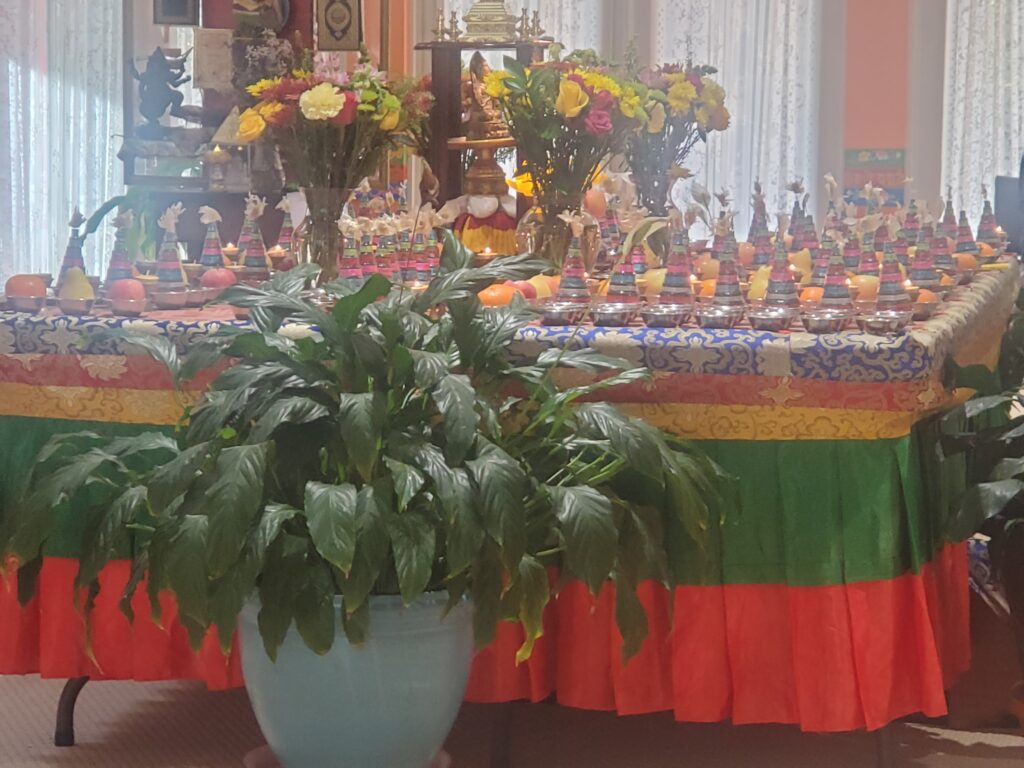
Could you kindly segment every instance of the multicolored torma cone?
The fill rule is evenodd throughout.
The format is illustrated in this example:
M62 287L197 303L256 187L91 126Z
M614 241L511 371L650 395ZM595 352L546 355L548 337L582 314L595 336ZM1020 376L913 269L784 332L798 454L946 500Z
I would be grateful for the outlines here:
M952 272L956 270L956 264L953 258L949 243L949 239L939 231L931 242L931 248L936 268L945 272Z
M69 224L71 231L63 258L55 290L59 293L63 285L67 271L72 268L78 268L84 273L85 269L80 231L81 226L86 223L86 219L76 206Z
M169 286L182 284L186 282L184 271L181 263L176 232L176 227L181 215L184 211L184 205L179 202L168 208L160 218L158 222L160 227L165 232L162 244L158 254L156 270L158 281Z
M781 232L776 236L775 252L764 302L767 306L799 307L799 298L797 289L789 263L785 247L783 234Z
M891 244L886 242L880 276L880 284L876 307L880 310L892 310L905 311L911 309L911 301L905 287L905 281Z
M860 264L857 269L857 275L865 275L878 276L880 273L880 266L873 245L873 238L869 235L865 233Z
M860 265L862 254L861 245L859 240L855 234L847 239L843 248L843 258L846 269L851 272L856 272Z
M713 306L726 307L742 306L745 302L741 291L738 267L735 250L726 245L720 253L720 263L715 292L712 302Z
M936 266L935 261L927 244L922 242L918 245L913 259L909 278L912 284L923 289L934 290L941 286L941 276Z
M629 303L639 302L639 297L634 269L632 262L628 257L619 260L611 276L607 295L609 300L614 302Z
M117 280L134 278L133 266L127 248L127 235L133 221L133 213L129 210L118 215L114 222L116 226L115 239L106 274L106 285L109 286Z
M579 237L574 235L571 240L567 255L562 268L561 279L556 296L558 300L568 302L585 304L590 302L590 293L585 276L585 266Z
M967 253L977 255L980 250L977 243L974 238L970 225L967 219L966 211L961 210L960 214L956 239L956 253Z
M223 246L219 232L218 224L221 220L221 215L214 209L208 206L204 206L199 209L201 222L207 226L207 230L201 255L198 263L207 268L219 268L224 266Z
M984 201L984 209L978 226L977 241L986 244L995 249L1001 247L1001 240L997 231L998 225L992 207L991 202L987 197Z
M832 251L828 261L827 274L821 301L821 305L836 309L852 309L852 303L846 270L842 254L837 245L833 243Z
M690 280L692 273L692 262L690 257L688 237L686 231L678 231L673 233L667 260L665 279L659 297L659 302L665 304L691 303L693 298L692 289Z

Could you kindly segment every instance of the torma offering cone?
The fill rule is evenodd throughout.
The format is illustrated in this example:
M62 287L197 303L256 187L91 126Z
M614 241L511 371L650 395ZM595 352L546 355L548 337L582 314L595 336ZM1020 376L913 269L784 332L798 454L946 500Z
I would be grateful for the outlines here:
M633 264L629 258L622 258L616 266L610 280L607 297L611 301L625 303L634 303L639 302L639 297Z
M223 247L218 226L221 219L219 212L208 206L204 206L199 209L201 223L206 224L207 230L202 251L199 262L204 268L220 268L224 266Z
M890 244L886 243L880 274L880 285L876 305L878 310L892 310L905 311L911 309L911 300L906 291L903 274L900 269L900 265Z
M745 303L740 287L739 274L734 250L727 247L721 252L719 270L712 305L722 307L730 307L741 306Z
M912 284L923 289L934 290L941 285L941 275L936 267L935 262L930 250L926 244L922 243L917 248L912 264L909 278Z
M967 219L966 211L961 210L960 215L956 240L956 253L965 253L977 255L980 250L975 240L969 223Z
M843 248L843 257L844 265L849 272L856 272L860 265L862 254L861 245L859 239L854 235L848 238Z
M776 238L775 253L764 302L767 306L799 307L799 296L787 255L781 231Z
M865 275L878 276L880 273L880 266L873 247L873 238L869 235L865 235L860 264L857 269L857 275Z
M127 236L133 220L132 211L125 211L115 219L116 228L114 245L111 254L106 274L106 285L110 286L117 280L134 278L134 269L127 248Z
M948 238L941 232L931 240L931 249L936 268L942 271L951 272L956 270L956 264L953 258L950 250Z
M556 296L558 300L575 303L585 304L590 302L590 292L586 282L584 264L579 237L574 235L571 240L568 252L562 268L559 286Z
M846 269L842 255L837 245L833 243L831 255L829 258L821 305L836 309L852 309L852 304Z
M63 286L67 271L72 268L79 268L84 274L85 268L82 247L82 239L80 235L80 228L87 221L76 206L69 224L71 230L64 254L55 290L58 294Z
M179 285L186 282L184 271L182 266L178 249L178 241L176 233L176 226L184 210L184 205L178 202L167 209L158 221L160 228L164 230L164 236L157 260L156 273L159 282L166 285Z
M673 232L670 248L667 259L666 273L659 299L660 303L668 304L679 303L689 303L693 300L691 281L692 271L692 263L689 252L689 240L685 231Z

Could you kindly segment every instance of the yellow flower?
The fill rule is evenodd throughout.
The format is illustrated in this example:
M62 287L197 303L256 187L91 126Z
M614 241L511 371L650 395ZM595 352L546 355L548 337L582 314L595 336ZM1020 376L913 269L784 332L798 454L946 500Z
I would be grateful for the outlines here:
M609 91L614 97L619 98L622 94L622 89L616 80L609 76L599 72L593 71L584 71L582 74L583 81L596 92L603 90Z
M659 102L651 109L649 120L647 124L647 131L652 134L656 134L660 133L664 130L667 116L665 106Z
M301 68L297 68L292 70L292 77L296 79L307 79L312 77L312 72Z
M509 89L504 82L512 76L510 72L503 70L493 70L484 77L485 93L493 98L506 98L510 93Z
M708 131L710 126L712 113L710 109L706 105L702 105L695 111L695 120L700 129L706 132Z
M620 109L623 115L629 118L635 118L642 113L640 98L633 87L626 87L620 98Z
M246 88L247 92L252 96L258 98L269 88L281 83L281 77L277 78L269 79L262 79Z
M589 97L578 82L562 78L559 88L559 94L555 104L556 110L567 118L576 118L589 104Z
M266 122L256 109L251 108L246 110L240 115L238 131L236 136L238 140L247 143L254 141L260 137L266 128Z
M265 122L269 123L273 122L275 116L284 109L284 105L279 102L273 101L258 103L255 108L259 115Z
M531 174L527 172L516 176L511 179L506 179L506 184L520 195L530 197L534 197L534 183Z
M305 118L312 121L327 120L338 115L344 105L344 97L338 88L332 84L324 82L304 92L299 99L299 106Z
M693 100L697 97L696 89L691 82L683 80L674 83L669 90L667 96L669 105L676 114L686 114L690 110Z
M382 131L389 132L395 130L399 123L401 114L399 110L393 110L384 114L380 121L380 127Z
M703 87L701 98L712 112L719 107L724 106L725 96L725 92L721 85L709 78L702 78Z

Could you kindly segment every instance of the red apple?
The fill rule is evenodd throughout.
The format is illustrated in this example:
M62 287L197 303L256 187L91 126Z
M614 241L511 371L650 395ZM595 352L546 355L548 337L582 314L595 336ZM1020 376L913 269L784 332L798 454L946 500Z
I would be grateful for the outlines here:
M277 271L289 271L295 267L296 263L291 257L286 257L280 261L276 267Z
M537 298L537 290L535 286L528 281L515 281L510 284L517 289L523 296L526 300L532 300Z
M119 300L142 301L146 299L146 292L144 284L140 281L135 279L121 279L115 281L109 288L107 292L109 298L113 300Z
M229 286L234 285L237 281L234 273L230 270L222 268L215 268L207 271L203 274L200 280L201 287L206 288L225 288Z

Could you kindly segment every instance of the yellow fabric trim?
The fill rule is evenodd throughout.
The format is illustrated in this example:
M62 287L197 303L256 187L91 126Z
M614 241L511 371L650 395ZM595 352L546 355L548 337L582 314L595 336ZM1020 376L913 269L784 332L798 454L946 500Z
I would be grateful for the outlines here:
M653 404L619 404L626 413L685 438L716 440L863 440L896 438L908 435L915 420L923 415L897 411L759 406L713 406L698 404L657 403Z
M43 386L14 383L0 383L0 416L8 416L112 422L127 424L175 425L181 417L185 406L195 401L193 397L185 395L183 399L173 391L67 386Z

